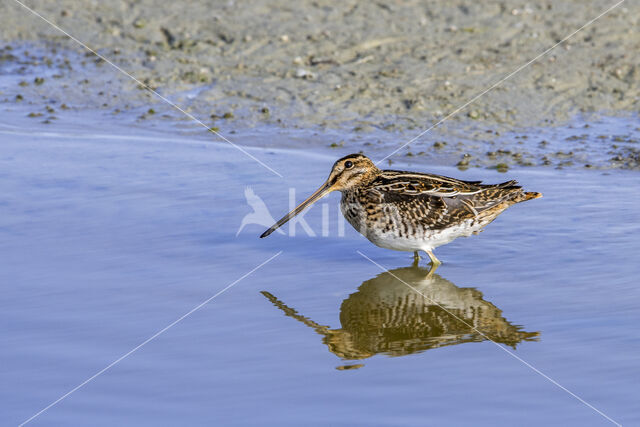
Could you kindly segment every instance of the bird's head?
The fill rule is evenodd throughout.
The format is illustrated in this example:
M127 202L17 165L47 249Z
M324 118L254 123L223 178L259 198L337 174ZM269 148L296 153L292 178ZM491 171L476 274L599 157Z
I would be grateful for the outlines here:
M333 166L328 178L324 185L328 185L331 191L342 191L351 189L368 183L380 171L369 158L361 154L351 154L336 161Z
M351 154L336 161L333 166L328 178L322 186L292 211L286 215L259 237L266 237L309 206L326 195L333 191L343 191L352 189L366 184L372 180L380 171L369 158L361 154Z

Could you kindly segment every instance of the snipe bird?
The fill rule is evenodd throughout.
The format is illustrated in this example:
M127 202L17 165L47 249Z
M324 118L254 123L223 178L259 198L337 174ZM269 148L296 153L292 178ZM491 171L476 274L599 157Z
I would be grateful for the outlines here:
M327 180L321 187L294 209L262 234L261 238L266 237L309 206L329 193L336 190L342 192L341 211L349 223L375 245L393 250L413 252L417 260L419 251L427 252L433 266L441 264L432 252L436 247L446 244L459 237L466 237L479 232L507 208L513 204L541 197L539 192L524 192L515 180L487 186L480 181L464 181L453 178L432 174L379 169L369 158L361 154L351 154L340 159L335 162Z

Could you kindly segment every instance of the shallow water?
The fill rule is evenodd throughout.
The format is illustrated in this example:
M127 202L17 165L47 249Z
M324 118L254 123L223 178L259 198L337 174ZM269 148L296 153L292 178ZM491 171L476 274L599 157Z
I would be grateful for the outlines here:
M21 423L229 285L224 292L33 420L32 425L356 425L608 425L608 420L502 349L507 349L622 425L640 424L637 401L640 379L639 290L640 174L629 172L568 171L517 169L504 174L478 169L431 168L431 172L494 182L517 178L527 190L543 192L544 198L510 208L478 236L458 240L436 251L443 264L433 276L411 267L411 255L376 248L347 226L341 237L336 194L311 209L305 218L317 236L311 237L298 225L295 236L274 234L266 240L256 238L265 228L249 223L236 236L243 217L253 211L244 198L247 185L263 200L276 218L288 210L288 188L296 187L298 201L317 187L327 175L334 158L294 151L251 149L251 153L285 176L278 178L232 147L170 134L87 122L82 128L45 127L5 113L0 126L0 325L0 424L9 426ZM327 235L322 235L322 209L329 209ZM281 251L280 255L250 275L244 275ZM406 284L419 288L426 298L419 298ZM385 272L357 251L390 270Z

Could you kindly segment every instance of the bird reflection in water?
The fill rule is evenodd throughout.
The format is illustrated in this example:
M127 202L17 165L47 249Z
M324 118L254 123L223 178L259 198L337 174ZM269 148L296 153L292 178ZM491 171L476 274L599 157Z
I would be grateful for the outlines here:
M524 332L519 326L513 325L504 318L500 309L482 298L482 293L474 288L460 288L437 274L415 266L395 269L364 282L357 291L343 301L340 311L341 329L334 329L317 323L302 315L268 292L262 291L263 295L286 314L312 328L323 337L323 341L332 353L345 360L364 359L380 353L392 356L401 356L445 346L489 340L515 348L521 341L538 341L539 332ZM340 368L355 368L363 365L348 365Z

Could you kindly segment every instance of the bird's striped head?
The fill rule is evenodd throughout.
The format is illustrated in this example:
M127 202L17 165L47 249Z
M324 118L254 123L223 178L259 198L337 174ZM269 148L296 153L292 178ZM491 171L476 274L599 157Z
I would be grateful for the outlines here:
M364 184L370 181L380 171L373 162L366 156L362 154L350 154L340 159L335 162L325 185L329 185L332 191L336 190L341 191L350 189Z

